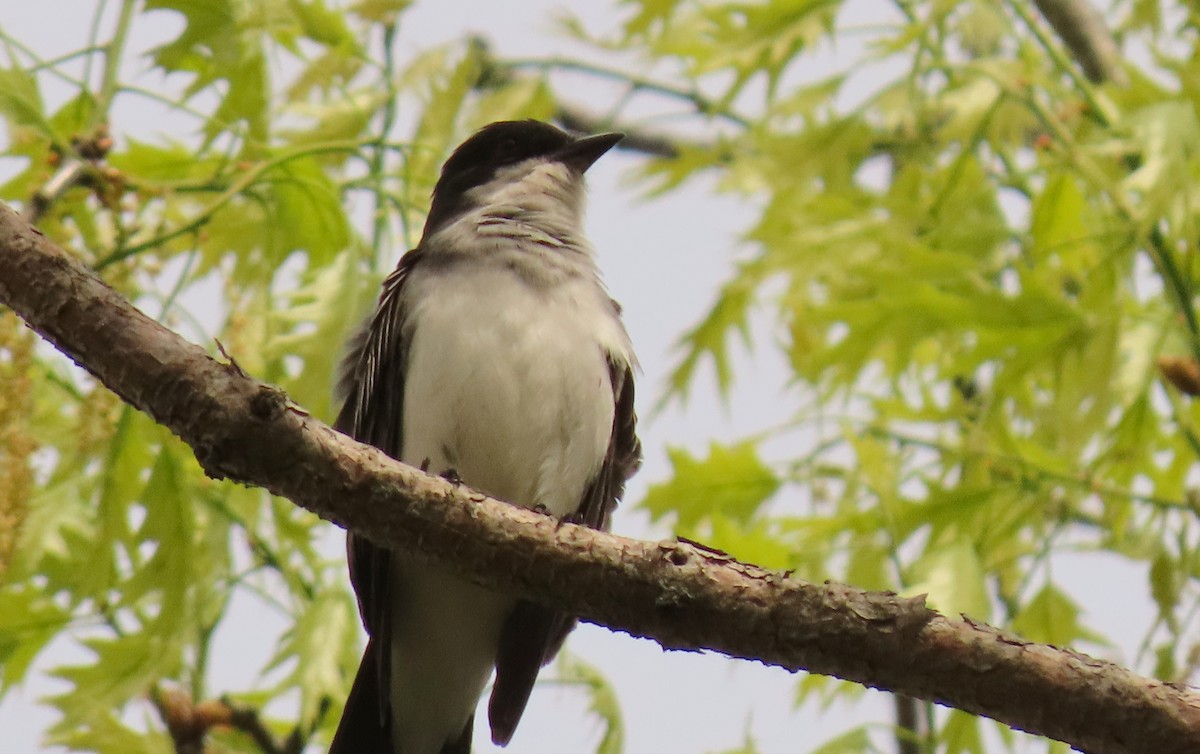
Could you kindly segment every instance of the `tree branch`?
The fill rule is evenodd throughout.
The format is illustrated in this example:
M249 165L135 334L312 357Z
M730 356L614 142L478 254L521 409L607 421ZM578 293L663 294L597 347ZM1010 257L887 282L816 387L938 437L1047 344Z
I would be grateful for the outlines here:
M1126 77L1120 66L1121 58L1118 46L1102 15L1086 0L1034 0L1034 4L1062 40L1091 82L1099 84L1110 80L1120 85L1127 83Z
M561 104L555 117L565 129L582 133L596 133L611 129L623 132L626 136L618 144L619 149L638 153L653 157L672 158L678 157L684 147L693 147L699 149L711 149L716 145L696 142L691 144L680 137L651 132L623 123L610 121L592 114L581 108L567 104Z
M148 694L148 698L157 711L171 737L177 754L205 754L205 737L212 728L225 727L236 729L249 737L263 754L298 754L303 748L305 736L296 728L283 743L277 742L255 708L237 703L228 698L206 700L197 703L183 690L154 685Z
M529 68L540 70L544 74L552 70L575 70L622 82L636 90L650 91L687 102L697 109L698 114L720 116L745 128L747 120L729 112L717 112L717 106L697 92L681 90L619 71L566 59L534 60L499 60L492 55L490 43L484 37L474 37L471 41L482 61L480 75L474 86L478 89L485 90L511 82L515 77L528 76L521 70ZM713 149L717 143L709 141L689 140L683 137L650 131L627 122L597 115L585 108L559 99L560 104L554 118L567 129L584 133L596 133L608 130L618 130L626 135L617 148L650 156L670 159L678 157L684 148Z
M949 705L1094 752L1180 754L1200 750L1200 693L1139 676L1118 666L1065 649L1031 643L968 619L952 620L926 608L922 599L862 591L834 583L812 584L682 541L644 542L579 527L491 499L399 463L330 429L292 404L281 391L248 378L235 364L222 364L156 323L6 208L0 207L0 297L37 331L126 400L172 430L190 445L208 475L263 487L377 543L404 550L480 584L563 607L589 621L657 641L667 649L708 650L796 670L808 670Z

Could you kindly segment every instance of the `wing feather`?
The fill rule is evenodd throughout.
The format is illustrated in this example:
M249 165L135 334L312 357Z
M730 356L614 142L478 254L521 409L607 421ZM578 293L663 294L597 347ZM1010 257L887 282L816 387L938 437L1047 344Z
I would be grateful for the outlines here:
M404 378L408 350L403 334L406 314L402 287L421 255L419 248L404 255L396 268L384 282L376 310L353 338L338 379L338 394L344 400L342 409L333 427L398 459L402 454ZM362 619L370 640L353 688L361 692L352 693L329 754L351 754L361 748L356 742L364 736L375 736L390 749L390 712L389 591L390 551L348 532L347 555L351 582L356 594ZM372 720L378 721L378 729L365 732L361 728Z

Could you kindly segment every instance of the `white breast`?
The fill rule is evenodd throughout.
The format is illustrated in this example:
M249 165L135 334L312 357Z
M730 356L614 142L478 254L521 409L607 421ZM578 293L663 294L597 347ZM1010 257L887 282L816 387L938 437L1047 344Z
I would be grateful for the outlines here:
M588 483L600 468L610 440L614 408L606 353L628 354L627 339L603 291L592 279L571 280L549 287L534 287L504 265L463 264L451 273L431 271L407 281L411 338L405 378L403 460L438 473L453 468L466 484L501 499L527 507L540 505L559 517L575 510ZM393 557L392 670L393 734L397 750L411 754L436 753L463 728L492 672L500 629L515 599L486 591L396 553Z
M445 277L413 280L412 332L405 389L404 461L418 465L428 460L432 472L453 468L468 485L510 502L528 507L541 505L560 517L575 510L585 487L598 470L609 444L614 407L605 349L620 350L618 324L598 288L589 280L572 281L539 291L506 268L487 265L464 265Z

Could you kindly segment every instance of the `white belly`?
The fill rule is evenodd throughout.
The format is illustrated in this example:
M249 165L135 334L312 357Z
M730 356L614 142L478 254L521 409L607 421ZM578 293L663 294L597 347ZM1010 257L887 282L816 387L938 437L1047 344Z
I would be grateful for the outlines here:
M623 350L615 320L590 281L537 293L507 269L456 271L452 280L437 280L437 295L415 295L414 326L405 376L403 461L438 473L452 468L466 484L503 500L527 507L542 506L558 517L575 511L584 490L601 466L610 439L614 407L605 347ZM514 599L487 591L397 556L392 578L394 587L392 689L395 747L405 754L435 754L446 740L452 740L473 711L493 668L499 631ZM415 287L430 281L411 280Z
M584 487L597 471L608 447L614 409L606 356L596 336L611 322L587 283L565 285L548 292L536 292L508 270L487 268L473 272L456 272L453 280L439 280L438 295L419 296L406 377L403 461L418 465L428 460L432 473L454 468L465 483L498 498L527 507L541 504L559 517L575 510Z

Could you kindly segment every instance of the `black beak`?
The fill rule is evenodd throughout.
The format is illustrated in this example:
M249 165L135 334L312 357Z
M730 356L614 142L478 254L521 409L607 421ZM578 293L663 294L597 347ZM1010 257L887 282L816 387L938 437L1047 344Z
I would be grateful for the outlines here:
M581 174L587 170L604 154L625 137L623 133L607 133L581 138L561 149L556 154L556 158L569 167Z

